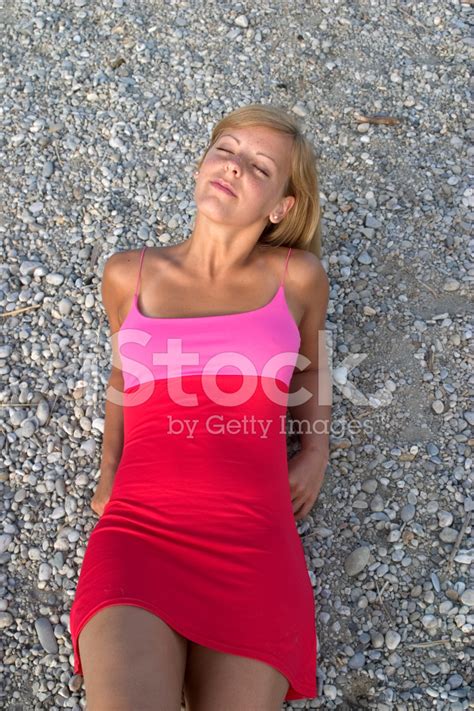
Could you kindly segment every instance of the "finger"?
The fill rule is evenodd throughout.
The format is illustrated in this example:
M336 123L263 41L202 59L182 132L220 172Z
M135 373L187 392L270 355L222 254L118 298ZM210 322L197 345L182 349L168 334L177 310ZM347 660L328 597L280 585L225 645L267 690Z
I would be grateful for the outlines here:
M297 502L293 504L293 512L295 516L299 515L304 506L305 501L300 499L300 500L295 501Z

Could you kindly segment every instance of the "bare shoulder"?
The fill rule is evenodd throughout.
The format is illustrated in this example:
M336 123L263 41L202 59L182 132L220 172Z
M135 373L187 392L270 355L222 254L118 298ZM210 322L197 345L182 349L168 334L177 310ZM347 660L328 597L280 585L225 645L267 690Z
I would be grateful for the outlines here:
M121 323L121 313L126 303L131 303L131 299L138 272L141 249L131 249L116 252L107 258L103 271L101 289L102 300L109 322L112 334L119 330Z
M116 252L109 256L105 263L103 275L103 279L113 280L124 276L125 273L130 272L136 264L138 267L141 251L141 249L128 249Z
M321 260L315 254L304 249L297 248L293 248L290 259L293 268L293 272L296 279L303 282L304 287L309 288L322 282L328 283L328 277Z

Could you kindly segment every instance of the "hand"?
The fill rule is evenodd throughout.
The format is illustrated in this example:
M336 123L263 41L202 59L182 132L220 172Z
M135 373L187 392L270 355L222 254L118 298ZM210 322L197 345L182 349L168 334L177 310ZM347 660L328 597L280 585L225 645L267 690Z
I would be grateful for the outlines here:
M288 467L289 479L293 512L297 521L304 519L313 506L318 496L324 480L324 474L328 464L329 458L329 454L327 449L319 450L301 450L289 460Z
M106 480L99 480L97 487L91 502L91 508L100 517L103 515L105 507L110 499L113 487L113 480L108 479Z

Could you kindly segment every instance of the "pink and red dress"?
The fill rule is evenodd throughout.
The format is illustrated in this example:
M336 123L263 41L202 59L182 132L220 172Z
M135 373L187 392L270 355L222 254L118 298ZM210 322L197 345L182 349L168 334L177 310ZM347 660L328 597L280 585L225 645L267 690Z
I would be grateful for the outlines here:
M133 605L147 609L189 640L216 650L261 660L283 673L290 683L285 700L317 697L315 600L292 508L286 448L286 417L289 386L299 352L300 333L285 300L284 279L290 253L289 249L281 284L268 304L248 312L201 317L147 318L138 309L138 294L144 247L133 303L117 335L123 372L124 444L110 499L89 538L70 614L70 626L74 652L74 673L83 674L77 640L84 625L98 610L111 605Z

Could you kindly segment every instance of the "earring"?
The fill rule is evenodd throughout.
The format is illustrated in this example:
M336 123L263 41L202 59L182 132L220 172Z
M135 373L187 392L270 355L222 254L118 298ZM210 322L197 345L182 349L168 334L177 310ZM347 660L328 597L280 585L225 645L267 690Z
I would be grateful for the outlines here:
M195 171L194 176L196 177L199 173L199 171Z

